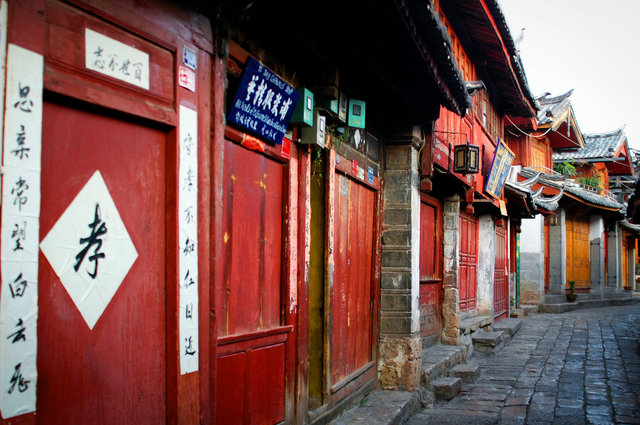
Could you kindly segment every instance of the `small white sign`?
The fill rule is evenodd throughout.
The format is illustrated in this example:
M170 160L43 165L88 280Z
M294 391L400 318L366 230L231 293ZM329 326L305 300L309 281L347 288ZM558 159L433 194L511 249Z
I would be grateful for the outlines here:
M180 66L179 69L178 81L179 85L195 93L196 87L196 72L184 66Z
M96 171L65 211L40 244L40 248L59 278L90 329L94 327L137 258L138 254L133 244L100 172Z
M85 66L89 69L148 90L150 77L149 54L87 28L85 30Z

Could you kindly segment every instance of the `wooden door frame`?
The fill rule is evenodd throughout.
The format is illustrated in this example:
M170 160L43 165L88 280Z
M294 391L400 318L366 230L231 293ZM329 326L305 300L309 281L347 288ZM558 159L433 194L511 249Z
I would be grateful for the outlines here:
M463 211L459 211L459 216L461 220L463 215L464 216L468 217L475 222L475 236L472 238L475 245L475 264L476 268L475 279L475 293L473 297L469 298L474 300L471 307L467 307L464 309L461 308L460 311L469 311L477 309L477 288L478 284L477 279L477 272L478 250L478 236L479 228L478 217L472 214ZM462 223L458 230L460 235L462 228ZM461 294L462 292L461 287L459 289Z
M437 277L429 280L422 280L421 271L419 271L419 282L420 288L424 285L438 285L436 308L436 313L439 317L435 341L439 340L443 325L442 314L442 305L444 293L443 286L443 253L444 249L443 240L443 223L442 202L436 198L430 196L424 193L420 193L420 220L422 220L422 205L423 203L435 209L436 222L435 229L435 245L437 248L434 268L438 275ZM422 268L419 263L419 270ZM422 233L422 226L420 230Z
M377 373L377 365L379 314L381 251L381 234L382 218L380 212L382 208L382 184L379 178L374 177L373 185L353 175L350 168L351 162L340 156L332 149L327 154L325 182L326 186L325 211L326 228L325 239L325 282L324 301L325 305L324 326L324 363L323 396L325 404L318 410L318 414L314 419L320 417L343 400L358 391L364 386L376 381ZM332 354L333 309L330 290L333 286L333 276L335 241L335 209L336 173L339 173L374 191L374 207L376 212L373 223L372 264L372 273L371 292L373 299L371 305L371 311L372 325L370 330L371 336L371 361L338 383L333 383L331 378L332 370Z
M296 388L298 379L296 373L299 362L298 351L296 347L299 336L298 326L298 276L305 267L299 267L299 255L304 247L299 247L299 226L309 226L305 219L299 225L300 213L298 206L300 197L306 195L307 188L299 194L299 165L298 161L299 151L293 142L290 146L290 158L283 157L280 145L265 144L263 152L244 143L249 135L227 125L221 133L214 123L213 134L213 210L212 237L213 245L212 265L214 271L213 288L210 292L210 304L214 313L207 319L211 326L211 372L209 377L211 417L215 418L217 386L216 381L216 365L219 352L217 329L218 324L215 318L215 290L224 280L222 273L223 254L225 250L223 242L223 224L224 202L223 183L225 174L224 165L224 143L233 143L243 149L249 149L283 165L283 188L282 247L281 292L281 327L290 328L285 343L285 368L284 407L285 423L294 423L296 415ZM216 103L213 109L223 110L224 97L219 95L214 97ZM226 67L226 63L219 62L215 66L214 72L221 72L219 67Z
M213 42L208 21L204 19L181 20L185 16L183 7L167 2L158 7L152 18L142 14L132 0L124 0L107 8L98 0L69 0L61 4L80 12L105 28L114 28L171 52L174 58L172 69L173 75L178 75L178 54L184 46L197 50L198 68L196 72L197 91L193 92L178 87L175 80L171 80L173 97L169 102L119 81L99 75L82 67L75 67L52 58L46 35L50 28L47 12L52 1L40 0L8 3L8 26L7 41L44 56L43 96L56 96L56 101L91 104L116 116L122 114L165 127L167 131L166 164L166 235L167 247L178 247L178 183L179 106L184 105L198 112L198 208L198 293L200 301L198 314L199 328L199 371L185 375L180 374L178 334L179 294L178 249L165 255L167 311L166 338L166 369L167 423L210 421L209 386L206 378L210 370L210 351L207 343L210 339L209 317L210 305L206 302L210 297L209 287L210 277L210 181L211 153L208 138L210 128L211 56L213 52ZM37 422L37 413L10 419L15 424Z
M496 241L497 241L498 231L498 227L504 231L504 264L505 268L503 269L505 290L506 291L505 298L505 310L499 313L495 313L495 300L496 302L495 293L495 274L497 271L497 265L494 265L494 292L493 296L494 314L494 321L500 320L508 316L509 310L509 286L509 275L508 271L509 265L508 254L509 237L508 226L509 225L505 224L501 226L496 223ZM496 244L496 257L497 255L497 243ZM493 264L498 264L496 262Z

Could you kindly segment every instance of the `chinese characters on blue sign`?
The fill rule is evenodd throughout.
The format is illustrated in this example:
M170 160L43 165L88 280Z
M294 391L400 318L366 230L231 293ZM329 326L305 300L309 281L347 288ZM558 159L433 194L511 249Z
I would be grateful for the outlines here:
M277 144L281 143L298 100L299 94L295 89L255 59L249 57L244 71L243 76L231 109L228 115L228 119L255 134Z
M500 198L501 194L515 156L515 155L506 145L501 138L496 148L489 175L487 177L485 186L485 190L487 193L495 198Z

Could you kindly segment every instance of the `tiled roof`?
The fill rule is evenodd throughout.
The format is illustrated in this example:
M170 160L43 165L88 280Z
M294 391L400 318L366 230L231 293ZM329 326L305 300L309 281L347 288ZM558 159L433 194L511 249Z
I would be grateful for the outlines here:
M626 206L617 202L586 189L584 189L566 177L558 174L552 174L540 173L529 168L525 167L520 171L520 176L530 180L539 173L537 182L545 186L563 190L565 194L573 197L593 205L609 209L621 210ZM553 211L557 206L547 200L546 205L537 205L546 200L542 197L537 197L535 200L536 205L549 211Z
M566 160L571 160L609 158L614 158L621 145L625 142L626 138L623 127L612 132L595 134L587 134L583 135L586 147L573 150L559 151L553 153L553 158L554 162L562 162Z
M573 195L589 203L607 208L622 210L625 206L625 205L609 199L591 191L578 187L567 185L565 185L565 192Z
M537 120L539 125L543 125L551 123L557 118L561 117L565 112L571 108L571 105L569 99L573 92L573 88L571 90L561 95L553 97L548 97L549 93L539 97L536 99L539 106L539 111L537 115Z

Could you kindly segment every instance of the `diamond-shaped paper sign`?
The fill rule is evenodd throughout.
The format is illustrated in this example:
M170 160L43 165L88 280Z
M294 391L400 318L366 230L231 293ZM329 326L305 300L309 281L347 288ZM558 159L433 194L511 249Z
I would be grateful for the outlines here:
M83 317L90 329L94 327L137 258L138 254L132 242L100 172L96 171L65 211L40 244L40 248Z

